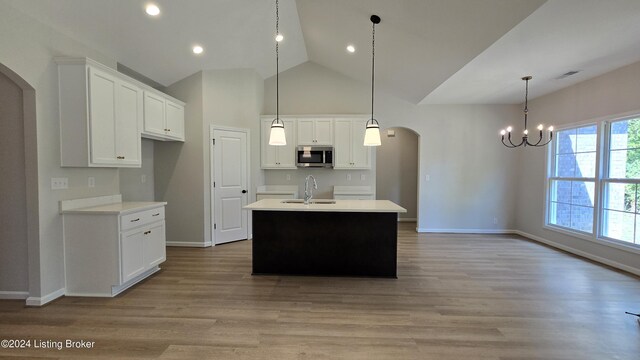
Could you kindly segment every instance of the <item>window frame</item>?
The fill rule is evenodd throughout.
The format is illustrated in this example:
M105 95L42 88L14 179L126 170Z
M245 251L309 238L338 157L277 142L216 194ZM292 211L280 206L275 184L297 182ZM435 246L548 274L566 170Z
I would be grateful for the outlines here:
M598 230L598 220L597 215L599 207L599 196L600 192L598 179L600 174L600 139L601 127L598 122L591 121L577 124L570 124L557 128L555 132L556 135L547 150L547 164L545 178L545 202L544 227L554 230L559 230L566 233L583 238L594 238ZM551 198L552 181L569 181L594 182L594 190L593 219L591 232L587 232L576 229L555 224L550 222L552 196ZM595 154L596 162L595 166L594 177L567 177L553 176L556 165L556 150L558 145L559 133L563 131L596 125L596 137Z
M594 211L593 232L589 233L549 223L550 216L551 190L551 181L559 178L551 176L555 163L555 152L558 136L549 145L545 157L545 172L544 176L545 186L545 195L542 200L544 212L542 228L548 230L601 245L636 254L640 254L640 245L608 237L602 235L603 227L604 210L603 205L605 184L616 178L605 178L604 174L608 175L609 165L609 134L611 123L624 120L640 118L640 110L612 116L606 116L594 119L566 124L558 127L554 133L574 128L596 125L596 162L594 182L595 186L594 201ZM591 178L576 178L583 182ZM618 179L625 183L630 179ZM560 178L570 180L568 178Z

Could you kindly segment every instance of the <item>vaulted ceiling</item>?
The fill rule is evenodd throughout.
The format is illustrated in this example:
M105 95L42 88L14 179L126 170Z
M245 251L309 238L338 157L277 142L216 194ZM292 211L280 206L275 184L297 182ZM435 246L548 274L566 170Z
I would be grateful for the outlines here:
M376 88L414 103L521 103L523 91L522 76L532 74L531 98L548 93L640 60L640 0L305 0L280 0L280 30L286 36L280 47L280 71L311 61L368 84L371 76L371 14L378 14L383 20L376 28ZM118 62L164 85L168 85L202 69L254 68L264 78L275 75L275 0L156 0L162 14L154 19L144 13L145 0L0 0L0 6L12 6L63 33L116 58ZM191 47L197 43L206 49L199 57L191 54ZM581 71L574 76L557 79L564 73L573 70ZM350 43L357 48L352 55L344 49Z

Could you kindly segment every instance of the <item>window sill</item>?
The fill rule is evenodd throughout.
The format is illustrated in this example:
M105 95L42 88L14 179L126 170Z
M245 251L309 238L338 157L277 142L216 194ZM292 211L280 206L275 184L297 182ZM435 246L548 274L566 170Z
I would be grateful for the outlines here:
M605 246L611 247L620 250L636 254L640 254L640 246L636 246L628 245L620 241L604 237L596 237L592 235L585 233L574 231L564 228L548 224L544 224L543 228L549 230L563 234L569 236L588 241Z

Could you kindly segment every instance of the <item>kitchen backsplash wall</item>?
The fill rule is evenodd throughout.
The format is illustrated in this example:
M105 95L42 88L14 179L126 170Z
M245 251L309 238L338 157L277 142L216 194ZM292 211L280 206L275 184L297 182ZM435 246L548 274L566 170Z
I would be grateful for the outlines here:
M124 201L155 201L154 190L154 141L149 139L142 139L142 168L120 168L120 191Z
M314 169L273 170L264 170L265 178L265 185L298 185L299 189L298 194L301 199L303 196L305 179L307 175L313 175L316 179L319 188L313 192L315 198L333 198L333 186L371 186L374 192L376 188L375 169L375 149L372 153L372 170L338 170L318 168ZM346 179L349 174L351 176L351 180ZM287 176L291 177L288 180Z

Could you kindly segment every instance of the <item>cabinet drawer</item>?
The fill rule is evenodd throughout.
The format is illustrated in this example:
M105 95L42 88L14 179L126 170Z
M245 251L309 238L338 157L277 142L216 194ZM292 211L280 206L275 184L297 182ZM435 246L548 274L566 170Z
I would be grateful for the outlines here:
M121 216L120 225L121 232L123 231L154 222L162 220L165 218L164 207L160 207L151 209L139 212L137 212Z

